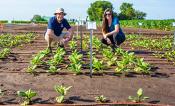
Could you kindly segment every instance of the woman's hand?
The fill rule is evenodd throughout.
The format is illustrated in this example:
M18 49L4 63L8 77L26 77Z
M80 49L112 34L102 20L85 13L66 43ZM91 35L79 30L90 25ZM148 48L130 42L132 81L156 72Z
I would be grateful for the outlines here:
M105 39L107 38L108 34L105 34L103 35Z
M111 42L109 38L107 37L106 39L108 44L111 44Z
M107 34L103 34L104 39L107 41L107 44L111 44L111 42L109 38L108 39Z

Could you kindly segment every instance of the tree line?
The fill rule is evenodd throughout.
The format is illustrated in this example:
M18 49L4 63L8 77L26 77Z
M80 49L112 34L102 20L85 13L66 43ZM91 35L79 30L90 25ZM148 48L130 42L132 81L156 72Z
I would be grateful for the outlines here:
M113 15L115 16L119 16L117 17L121 20L127 20L140 19L144 19L146 17L146 13L140 11L133 8L133 4L132 3L128 3L124 2L120 7L120 13L118 13L114 12ZM96 1L90 4L90 6L87 11L89 18L92 21L102 21L102 19L103 13L105 9L110 8L113 10L114 10L113 4L111 2L107 1L99 0L100 1Z
M135 9L133 8L133 4L131 3L127 3L125 2L121 4L120 9L120 13L117 13L114 11L113 15L118 17L121 20L126 20L145 19L146 15L146 13ZM90 4L90 6L87 11L88 16L91 21L102 21L102 19L103 13L106 8L112 8L110 9L114 10L113 4L111 2L103 0L99 0L97 1L96 1ZM39 15L34 15L32 19L31 20L32 22L43 21L49 21L47 20L43 17L42 17ZM77 20L75 19L69 19L75 21Z

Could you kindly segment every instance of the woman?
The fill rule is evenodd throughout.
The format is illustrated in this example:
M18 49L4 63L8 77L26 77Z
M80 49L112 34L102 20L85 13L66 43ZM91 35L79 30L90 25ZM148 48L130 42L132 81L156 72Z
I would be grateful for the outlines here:
M103 20L102 29L103 39L101 40L103 44L110 45L112 49L113 53L115 50L115 48L125 41L125 35L120 27L120 24L118 18L113 16L113 14L112 10L108 8L108 9L105 10L103 16Z

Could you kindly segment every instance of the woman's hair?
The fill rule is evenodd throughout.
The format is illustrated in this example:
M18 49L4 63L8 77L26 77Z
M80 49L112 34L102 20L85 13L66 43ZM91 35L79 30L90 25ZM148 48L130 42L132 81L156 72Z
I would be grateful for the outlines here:
M110 12L112 15L112 19L113 17L113 11L109 8L107 8L104 12L103 17L102 30L104 33L108 33L108 20L106 18L106 12Z

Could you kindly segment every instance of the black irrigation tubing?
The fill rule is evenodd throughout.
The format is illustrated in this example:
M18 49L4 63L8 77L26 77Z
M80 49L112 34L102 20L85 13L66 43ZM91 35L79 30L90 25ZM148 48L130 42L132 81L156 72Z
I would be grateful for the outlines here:
M174 105L162 104L156 104L146 103L142 103L128 102L115 102L111 103L89 103L85 104L87 103L79 104L33 104L33 106L172 106ZM11 106L15 106L17 105L13 105Z
M58 72L54 73L44 72L35 72L31 73L22 71L10 71L8 72L0 71L0 73L10 73L19 74L23 73L28 74L48 74L53 75L51 74L56 75L73 75L77 73L69 72ZM106 71L102 73L93 73L93 75L101 76L106 75L113 75L117 74L121 75L124 73L116 73L113 71L107 71L109 72ZM133 72L129 72L130 74L137 75L147 76L151 76L151 74L137 73ZM82 72L80 75L88 75L91 73L89 72ZM79 76L79 75L75 75L78 76Z

